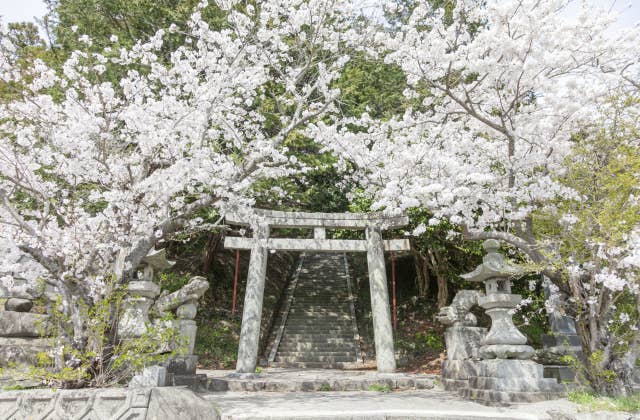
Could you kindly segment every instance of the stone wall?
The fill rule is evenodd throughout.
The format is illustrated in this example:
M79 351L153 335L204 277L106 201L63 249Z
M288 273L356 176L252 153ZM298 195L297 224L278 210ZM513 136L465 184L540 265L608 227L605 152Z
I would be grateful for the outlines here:
M220 418L218 411L214 405L187 389L181 388L149 388L143 389L109 388L107 389L58 390L49 389L0 392L0 420L8 420L29 419L33 420L74 419L93 419L97 420L134 419L163 420L168 419L209 419L216 420Z

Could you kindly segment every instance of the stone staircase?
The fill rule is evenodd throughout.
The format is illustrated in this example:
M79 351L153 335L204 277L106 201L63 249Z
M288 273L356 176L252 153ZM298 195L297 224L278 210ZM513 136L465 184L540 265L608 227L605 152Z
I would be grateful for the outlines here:
M269 347L269 365L276 367L301 368L319 368L336 369L353 367L361 361L359 337L356 322L347 263L344 254L324 253L303 254L297 273L286 292L283 307L274 324Z

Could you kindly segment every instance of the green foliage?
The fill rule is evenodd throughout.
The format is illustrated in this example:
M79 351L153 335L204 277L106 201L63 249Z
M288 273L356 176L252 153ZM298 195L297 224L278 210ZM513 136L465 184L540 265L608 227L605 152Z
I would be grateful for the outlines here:
M590 392L580 391L570 391L567 396L569 400L582 406L590 411L615 411L636 412L640 412L640 394L635 394L630 396L614 397L601 396Z
M441 352L445 347L443 337L439 332L428 330L423 332L418 332L411 336L404 335L401 337L396 338L395 347L404 351L413 356L421 355L427 352Z
M593 352L588 356L586 361L582 361L574 356L570 355L561 356L561 362L564 363L575 372L575 381L584 388L601 389L608 389L610 385L616 380L616 373L610 369L603 368L605 355L601 349Z
M540 276L537 274L531 274L512 282L512 293L519 294L530 303L517 311L513 318L515 324L518 328L529 340L529 344L535 348L542 348L542 335L550 333L547 313L545 307L546 299L540 283ZM536 287L532 291L530 288L530 282L536 282ZM517 261L517 257L513 258Z
M392 390L388 384L385 384L378 383L370 385L367 389L370 391L388 393L392 391Z
M236 361L240 327L240 322L237 320L226 320L209 317L206 323L199 323L196 339L195 353L199 355L201 362L221 368L229 369L234 367Z
M177 272L169 271L164 271L156 276L155 280L162 290L168 293L172 293L178 290L187 284L188 284L191 278L191 275Z
M46 22L51 28L55 43L62 51L71 51L81 46L77 39L80 35L85 34L92 38L96 47L101 48L107 45L112 34L118 36L119 45L126 47L131 47L139 40L144 40L155 34L159 28L168 28L172 23L179 24L185 24L198 2L197 0L45 0L50 12L46 18ZM222 28L226 26L226 16L215 5L209 5L202 13L203 18L214 28ZM176 46L180 38L176 37Z
M387 119L394 115L401 114L408 104L402 90L407 86L406 77L398 66L386 64L381 60L373 61L357 54L347 65L337 84L341 91L341 111L348 116L358 116L366 112L372 117Z
M111 279L104 297L90 305L85 302L80 302L78 316L84 320L85 345L69 342L68 337L73 337L73 323L69 316L58 309L61 305L61 298L51 306L47 323L41 326L43 336L50 337L52 351L37 353L34 366L10 366L7 370L15 380L24 379L39 381L50 386L62 387L109 386L123 383L147 366L164 362L169 358L184 353L187 337L180 336L177 326L171 317L166 317L155 323L147 325L147 330L141 337L119 340L115 339L116 322L122 312L127 287L116 284L115 279Z
M331 391L331 387L330 384L326 383L324 383L320 386L319 391L326 392Z
M633 112L640 104L640 96L625 98L610 98L608 120L575 135L573 152L565 161L566 172L560 179L563 184L575 191L575 195L558 200L552 210L535 214L533 223L535 236L554 245L554 262L560 272L568 266L585 268L581 277L565 275L558 285L570 295L568 311L577 321L578 332L587 346L583 349L586 357L584 366L575 366L594 389L602 393L620 393L627 374L621 371L627 360L633 361L630 344L639 338L637 328L640 317L637 297L630 289L637 286L637 273L621 270L620 258L625 254L630 236L640 223L637 198L640 175L640 156L637 145L638 131L638 116ZM614 291L597 281L595 275L610 270L631 283Z

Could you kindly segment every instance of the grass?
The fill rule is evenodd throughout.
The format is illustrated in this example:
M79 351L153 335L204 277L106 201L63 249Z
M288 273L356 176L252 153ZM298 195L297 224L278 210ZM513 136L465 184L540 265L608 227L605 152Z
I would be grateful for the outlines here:
M609 397L596 395L592 393L581 391L573 391L568 393L568 399L573 402L581 405L591 411L598 411L602 410L611 411L640 412L640 394L635 394L631 396L621 397Z
M373 384L368 387L368 391L383 392L391 392L391 388L386 384Z

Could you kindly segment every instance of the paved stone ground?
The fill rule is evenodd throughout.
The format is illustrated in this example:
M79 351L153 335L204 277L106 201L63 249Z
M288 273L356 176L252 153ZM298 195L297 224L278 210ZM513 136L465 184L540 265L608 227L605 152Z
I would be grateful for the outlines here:
M438 390L420 390L388 393L378 392L328 392L306 393L258 393L236 392L220 393L204 395L204 398L215 403L221 414L221 419L253 419L257 420L274 419L337 419L341 420L370 419L375 420L424 419L455 420L468 419L489 420L487 419L517 420L559 419L563 417L552 417L549 411L561 411L568 414L577 412L576 406L566 400L560 400L506 407L489 407L469 401L462 400L456 394Z

